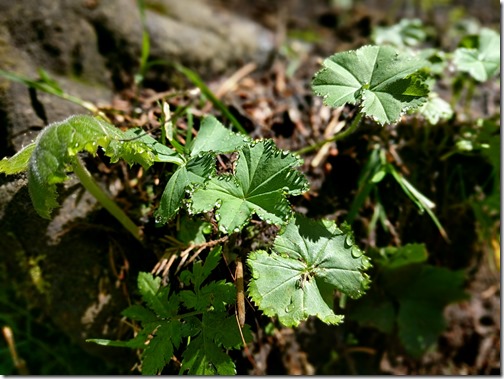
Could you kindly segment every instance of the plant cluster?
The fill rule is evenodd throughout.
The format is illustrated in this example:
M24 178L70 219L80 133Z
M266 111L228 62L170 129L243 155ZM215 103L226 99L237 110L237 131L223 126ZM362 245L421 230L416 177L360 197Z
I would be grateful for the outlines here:
M335 54L324 61L322 69L313 77L312 89L328 106L339 107L348 104L356 106L358 113L345 131L295 153L280 150L271 139L254 140L246 135L232 132L212 116L202 118L196 138L188 129L184 145L179 142L168 104L164 104L162 118L162 143L138 128L119 130L101 116L74 116L46 127L34 142L9 159L0 160L0 172L11 175L26 171L33 206L41 217L49 218L57 204L57 187L72 171L81 182L135 238L142 240L142 231L95 182L78 155L84 152L95 155L99 149L114 162L122 159L131 165L140 164L145 170L159 162L174 170L166 172L167 182L154 216L157 225L163 225L177 217L184 217L199 251L191 257L192 267L179 272L178 283L169 284L148 273L139 273L138 289L145 305L135 304L124 310L123 315L137 323L134 337L128 341L90 340L99 344L141 349L142 374L158 374L178 353L180 373L232 375L237 370L226 351L241 348L252 339L251 328L245 323L244 306L245 293L265 315L274 317L284 326L296 326L312 315L328 324L338 325L344 317L334 312L334 292L357 299L369 288L370 278L365 272L371 268L370 257L374 264L373 286L368 295L351 307L348 317L389 334L395 330L407 351L417 357L433 344L444 327L442 312L446 304L463 299L463 274L427 264L427 249L421 244L371 249L366 256L356 244L350 227L364 202L370 195L379 198L378 184L389 174L420 210L428 214L444 238L449 238L434 212L434 203L425 196L386 159L386 148L376 144L359 179L359 189L343 225L327 220L312 220L294 211L288 197L301 195L309 190L309 181L297 168L302 163L300 155L345 137L356 130L366 117L381 125L395 124L408 114L418 113L433 125L453 116L453 108L433 91L436 81L447 66L453 63L459 74L454 83L455 96L461 93L459 77L465 76L470 94L476 81L485 81L497 74L499 65L498 33L482 28L480 35L464 38L450 61L440 50L412 50L426 35L419 22L406 20L390 29L377 29L375 37L377 44ZM479 132L461 140L453 154L487 148L497 173L499 162L495 158L498 141L490 121L481 121ZM276 226L274 235L259 247L241 250L235 239L245 235L258 239L264 225ZM236 260L236 285L226 280L214 280L215 269L222 258ZM380 221L386 230L386 213L377 206L372 225ZM242 259L251 273L245 292ZM224 157L228 162L226 170L216 169L216 162ZM203 248L211 248L204 260L196 259ZM193 79L198 80L189 70L180 69ZM435 320L427 326L424 319Z

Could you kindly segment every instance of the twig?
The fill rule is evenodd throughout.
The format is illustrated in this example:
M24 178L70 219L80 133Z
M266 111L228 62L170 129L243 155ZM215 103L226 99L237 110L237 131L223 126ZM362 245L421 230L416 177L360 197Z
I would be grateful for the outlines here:
M4 326L2 329L3 334L8 346L14 365L18 371L19 375L29 375L28 369L24 360L18 356L15 344L13 335L12 330L9 326Z

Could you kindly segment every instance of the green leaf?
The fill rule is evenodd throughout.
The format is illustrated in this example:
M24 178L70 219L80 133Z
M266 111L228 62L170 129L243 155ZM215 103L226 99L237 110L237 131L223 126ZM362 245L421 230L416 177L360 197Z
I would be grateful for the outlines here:
M210 177L215 170L215 160L213 154L202 154L191 159L185 164L180 166L173 174L170 178L163 192L159 207L155 213L155 220L157 224L164 224L173 218L183 204L186 191L190 188L202 183Z
M287 326L295 326L313 314L327 324L337 324L342 321L343 316L335 315L332 309L332 303L327 301L332 298L332 293L337 289L353 298L361 296L369 284L368 276L361 272L370 267L369 260L354 243L350 230L344 231L338 228L334 222L309 220L300 215L296 215L275 240L272 253L257 251L251 254L247 262L252 271L252 279L249 285L249 294L258 307L268 316L278 316L280 322Z
M177 152L160 143L140 128L134 128L124 132L121 140L113 140L104 152L110 157L112 163L116 163L120 158L130 164L137 163L141 164L144 168L148 168L155 162L162 162L173 163L180 165L185 163Z
M81 115L71 117L61 122L50 124L41 131L37 137L34 148L29 160L27 171L29 192L35 209L39 215L49 219L52 209L58 206L57 199L56 184L67 180L67 172L72 170L73 159L79 152L84 151L95 154L99 146L105 148L105 153L114 159L121 157L125 158L128 163L140 163L148 167L155 159L155 155L151 150L151 146L157 148L148 135L141 138L128 138L131 134L125 133L106 122L90 116ZM176 157L172 154L172 160L177 161ZM19 167L21 160L17 159ZM21 156L24 160L26 155Z
M488 80L498 73L500 66L500 35L496 32L487 28L482 28L477 38L476 46L469 48L462 47L455 50L454 55L454 63L459 71L466 72L478 81L483 82Z
M436 343L439 336L447 326L443 314L443 310L444 306L438 306L432 303L428 300L409 300L403 299L401 301L397 320L399 337L403 345L410 355L414 357L419 357L430 347Z
M29 160L36 146L35 142L26 146L13 156L9 158L3 158L0 162L0 173L4 173L7 175L11 175L26 171L28 166Z
M238 325L234 316L229 316L223 312L207 312L203 314L202 321L194 319L195 329L198 331L196 336L190 343L182 355L183 358L182 363L181 372L187 371L189 375L236 375L236 369L232 360L222 349L235 349L241 347L242 343L238 328ZM250 341L252 336L247 325L243 330L246 341Z
M186 216L181 218L180 226L180 230L177 234L177 239L183 243L188 246L192 244L200 244L206 242L205 234L208 234L208 229L211 228L211 223L204 221L199 220L195 220Z
M435 125L441 120L446 120L450 119L453 115L453 111L449 103L439 97L438 93L430 92L428 99L419 109L419 113L425 117L431 125Z
M178 301L177 297L172 295L169 299L169 287L161 287L161 278L155 277L151 274L146 272L140 272L138 276L138 287L143 299L152 310L156 312L157 315L167 318L176 315L178 310Z
M154 322L158 319L154 313L142 306L137 304L135 304L130 306L121 312L122 315L136 321L147 322Z
M122 136L120 131L107 123L89 116L73 116L62 122L53 123L42 130L36 138L36 146L31 156L28 166L28 183L30 195L35 209L39 215L45 218L50 218L50 211L58 205L56 198L56 184L66 181L71 157L76 155L79 151L87 151L95 155L98 146L107 146L112 139L118 139Z
M373 36L374 41L377 45L388 44L398 47L415 46L426 40L427 34L421 20L419 19L402 19L399 23L391 26L385 27L378 26L374 29Z
M207 116L202 122L198 134L190 146L190 155L187 159L187 163L180 166L171 177L168 182L162 195L159 207L155 213L156 223L163 224L169 221L175 216L182 205L186 191L203 183L215 172L215 154L231 152L244 145L249 142L248 138L232 132L227 129L213 116Z
M201 123L200 129L190 148L191 154L193 157L205 152L226 153L234 151L240 147L250 143L251 139L246 136L237 134L232 132L226 128L213 116L206 116Z
M401 341L409 353L414 356L418 356L434 343L445 326L443 310L447 304L466 299L467 295L464 291L465 276L463 271L452 271L442 267L438 267L422 264L413 264L389 271L384 278L383 289L395 297L399 301L398 326Z
M384 333L391 333L393 332L396 320L396 311L393 303L383 295L381 297L376 292L368 294L353 304L349 311L348 317L352 320L357 321L360 325L368 327L373 327Z
M293 169L301 163L299 158L288 152L278 150L270 139L250 145L246 145L239 150L239 157L237 162L235 175L225 174L215 176L205 183L204 187L197 188L192 195L189 206L192 213L198 213L207 212L217 208L216 212L219 228L224 233L241 230L253 214L257 214L260 218L276 225L282 225L289 219L292 212L285 195L299 195L308 189L308 184L303 174Z
M171 359L174 353L174 349L178 348L185 333L182 324L177 320L168 321L162 322L156 331L154 337L147 346L142 355L142 375L157 375Z
M381 249L380 257L375 260L383 267L389 269L393 269L413 263L421 263L426 261L428 257L428 253L424 244L407 244L399 247L392 247L392 246Z
M396 122L405 111L416 108L424 102L429 89L420 76L412 75L423 67L428 66L428 62L398 52L390 46L364 46L357 50L339 53L335 54L324 61L325 68L316 73L312 83L312 87L315 93L324 97L324 103L334 107L341 106L347 103L353 104L360 103L362 107L361 111L381 124Z

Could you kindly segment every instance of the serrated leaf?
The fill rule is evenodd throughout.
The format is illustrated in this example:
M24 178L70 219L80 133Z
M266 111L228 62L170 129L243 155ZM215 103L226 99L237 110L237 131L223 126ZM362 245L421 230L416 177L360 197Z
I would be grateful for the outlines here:
M241 347L242 343L238 328L238 325L234 316L229 316L223 312L207 312L203 314L202 321L194 319L195 327L194 329L198 331L196 337L192 339L182 356L183 358L182 363L181 372L187 371L189 375L235 375L236 371L234 363L228 355L224 353L223 348L232 349ZM244 335L247 341L251 339L251 335L249 329L244 327Z
M332 304L327 304L327 291L337 289L354 298L361 296L369 284L369 277L362 272L370 266L368 258L355 246L350 232L339 229L335 223L327 221L312 221L297 214L285 228L284 232L275 239L272 254L260 250L251 254L247 262L252 271L252 279L249 285L249 293L252 299L266 315L273 316L278 315L279 321L288 326L295 326L313 314L327 324L336 324L342 321L343 317L333 313Z
M142 355L142 375L157 375L171 359L175 349L179 347L181 341L184 336L184 329L179 320L163 321L155 331L155 335L150 341Z
M190 148L191 156L196 156L199 154L207 152L224 153L228 153L234 151L245 144L250 143L251 139L248 137L234 133L226 128L213 116L206 116L201 123L200 129Z
M188 270L186 271L187 279L194 284L195 291L198 291L204 281L217 266L222 256L222 246L215 246L209 253L207 257L204 262L200 261L194 262L192 272Z
M29 191L35 209L41 217L50 218L51 210L58 206L57 199L56 184L67 180L67 172L71 170L72 160L79 152L84 151L95 154L99 146L103 147L107 154L111 154L115 157L125 157L131 163L149 164L151 151L149 146L140 139L125 139L125 133L105 121L89 116L81 115L71 117L61 122L57 122L49 125L40 132L35 142L35 147L30 157L27 170Z
M137 279L138 288L143 299L152 310L156 312L156 314L162 317L170 317L177 314L178 308L178 301L177 297L173 295L169 297L169 287L161 287L161 278L155 277L151 274L146 272L140 272Z
M28 166L29 160L36 146L34 142L25 147L13 156L9 158L3 158L0 162L0 173L4 173L7 175L11 175L26 171Z
M469 73L475 80L482 82L486 81L498 73L500 66L500 35L496 32L487 28L482 28L477 38L477 45L472 48L468 48L462 47L455 50L454 55L454 63L458 70Z
M204 154L191 159L185 164L180 166L170 178L163 192L159 207L155 213L155 219L157 224L163 224L167 222L175 216L182 205L186 191L189 187L204 183L211 175L215 170L215 163L213 155L209 154Z
M157 318L155 314L149 310L142 306L137 304L135 304L130 306L121 312L122 315L136 321L147 322L153 322L157 320Z
M316 94L324 97L324 104L335 107L348 103L352 104L361 103L363 114L371 117L381 124L392 123L398 120L401 114L422 104L429 89L421 79L412 74L424 67L428 66L428 62L398 52L390 46L364 46L359 49L335 54L324 61L325 68L316 73L312 83L312 88Z
M224 311L227 305L235 302L236 290L233 284L222 281L212 282L202 287L201 289L194 292L189 290L180 291L180 297L184 305L188 308L193 308L199 311L206 311L211 307L217 311Z
M224 233L241 230L247 221L255 214L265 221L278 225L284 224L291 214L291 209L285 195L298 195L308 190L308 184L303 174L293 169L300 164L300 160L292 154L278 150L270 139L250 146L246 145L239 150L239 157L237 162L235 175L225 174L215 176L192 194L189 206L192 213L198 213L207 212L217 208L215 212L220 230Z
M239 135L228 130L213 116L207 116L202 121L198 134L190 146L190 154L187 158L187 163L180 166L171 177L168 182L162 195L159 207L155 212L156 222L163 225L175 216L182 205L186 191L191 187L197 186L205 182L215 171L215 154L231 152L249 142L249 138Z
M112 140L105 150L106 155L110 157L112 163L116 163L120 158L130 164L137 163L141 164L144 168L148 168L155 162L162 162L173 163L180 165L185 163L177 152L160 143L140 128L136 128L125 131L121 140Z

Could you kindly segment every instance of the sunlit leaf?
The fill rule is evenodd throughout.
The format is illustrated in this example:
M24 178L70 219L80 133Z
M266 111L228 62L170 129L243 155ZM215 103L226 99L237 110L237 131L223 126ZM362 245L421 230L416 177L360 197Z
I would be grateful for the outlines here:
M301 172L293 169L300 164L300 159L291 153L278 150L270 139L251 145L247 145L238 150L239 154L235 174L228 174L214 175L203 187L197 188L191 196L190 205L190 212L195 213L207 212L214 209L220 230L224 233L241 230L254 213L262 219L272 224L283 225L290 217L292 212L285 195L298 195L308 190L308 184Z
M355 244L350 231L339 229L333 221L313 221L298 215L285 227L285 231L276 238L271 253L264 251L252 252L247 262L253 272L249 287L249 294L258 307L268 316L277 316L285 326L295 326L312 315L329 324L339 324L344 316L334 314L332 307L332 296L336 289L354 298L361 297L369 283L369 278L363 271L370 267L369 260Z
M203 119L198 134L191 144L190 149L190 154L186 159L186 163L181 165L170 178L162 195L159 207L155 212L156 222L160 224L164 224L175 216L182 205L187 190L203 183L215 172L215 154L232 152L250 141L249 137L241 136L228 130L213 116L208 116Z
M360 103L362 112L382 124L395 122L407 110L416 108L423 103L428 92L428 88L421 77L417 77L414 73L424 67L428 66L428 62L399 52L389 46L364 46L357 50L338 53L326 59L323 64L325 68L316 73L312 83L312 87L315 93L324 97L324 103L334 107L341 106L347 103L352 104Z
M465 47L461 47L455 50L454 55L454 63L458 70L469 73L475 80L482 82L486 81L496 75L500 68L500 35L496 32L487 28L482 28L476 39L475 46L469 48Z

